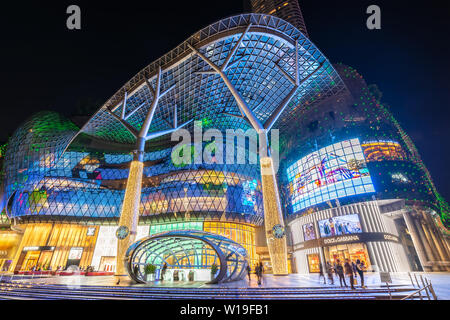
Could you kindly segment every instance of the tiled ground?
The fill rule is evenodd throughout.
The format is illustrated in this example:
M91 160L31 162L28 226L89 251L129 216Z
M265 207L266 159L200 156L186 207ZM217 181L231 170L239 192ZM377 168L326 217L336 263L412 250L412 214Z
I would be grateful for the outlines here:
M106 286L142 286L203 288L231 287L235 288L258 287L256 280L256 276L253 274L250 283L247 279L233 282L216 285L211 285L204 282L175 282L167 281L163 282L159 281L148 284L136 284L124 277L117 285L117 280L112 276L99 276L95 277L75 276L66 276L43 278L26 279L27 282L46 284L64 284L70 286L83 285ZM261 287L271 288L282 287L301 287L305 288L318 287L328 288L330 287L339 288L339 280L335 277L335 285L324 284L322 278L319 283L318 275L291 274L287 276L281 276L265 275ZM450 273L414 273L421 285L420 275L429 279L431 282L437 295L439 300L450 300ZM397 273L391 275L393 281L392 285L404 285L412 287L411 279L407 273ZM367 287L378 287L382 284L378 273L365 273L365 282ZM16 276L15 279L20 280Z

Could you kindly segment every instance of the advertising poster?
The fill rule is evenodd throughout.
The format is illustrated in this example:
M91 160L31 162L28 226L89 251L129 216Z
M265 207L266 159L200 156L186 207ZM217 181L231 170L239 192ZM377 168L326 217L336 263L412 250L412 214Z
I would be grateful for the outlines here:
M321 220L317 223L319 224L320 236L323 237L337 236L344 235L360 233L362 232L359 216L356 214L351 214L353 215L348 215L330 218L329 219Z

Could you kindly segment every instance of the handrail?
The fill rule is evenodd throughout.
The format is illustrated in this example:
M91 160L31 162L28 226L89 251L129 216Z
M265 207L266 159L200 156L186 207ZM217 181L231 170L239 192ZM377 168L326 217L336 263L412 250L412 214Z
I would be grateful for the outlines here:
M429 301L431 298L429 294L429 291L432 295L434 300L438 300L431 283L426 277L424 281L424 279L421 274L421 280L424 286L423 288L420 288L412 293L401 299L401 300L405 300L413 297L417 294L419 294L420 300L424 300L423 299L421 292L424 290Z

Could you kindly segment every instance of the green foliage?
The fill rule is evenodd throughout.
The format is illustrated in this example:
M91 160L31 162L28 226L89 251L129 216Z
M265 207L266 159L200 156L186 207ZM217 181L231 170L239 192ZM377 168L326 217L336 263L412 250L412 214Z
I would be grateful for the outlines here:
M0 145L0 158L3 158L4 157L8 146L8 142L5 143Z
M146 264L144 268L144 273L147 274L154 274L156 270L156 266L152 264Z
M213 264L211 267L211 275L212 275L214 276L218 270L218 266L217 264Z

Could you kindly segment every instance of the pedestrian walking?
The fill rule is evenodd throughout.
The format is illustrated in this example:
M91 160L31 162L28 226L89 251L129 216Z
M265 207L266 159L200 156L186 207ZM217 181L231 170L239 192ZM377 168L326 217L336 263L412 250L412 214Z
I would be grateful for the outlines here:
M350 278L350 281L351 289L355 289L354 284L354 272L351 264L349 260L350 259L346 259L344 266L344 270L346 275Z
M348 287L345 280L344 273L344 269L339 259L338 259L336 263L335 271L339 278L341 288L343 285L341 284L344 284L345 287Z
M262 281L263 273L263 265L261 261L257 266L256 268L256 272L258 281L258 285L261 285Z
M246 267L247 271L249 283L251 280L251 268L247 263L247 269Z
M333 268L329 261L326 264L326 270L328 277L330 283L334 285L333 270Z
M323 277L324 283L325 285L326 283L326 279L324 275L323 267L321 263L319 263L319 284L320 282L321 277Z
M362 288L366 288L364 282L364 275L365 267L363 261L362 263L359 259L356 261L356 265L357 271L361 280L361 286Z
M164 278L167 268L167 263L164 263L163 268L162 266L161 277L161 282L163 282Z

